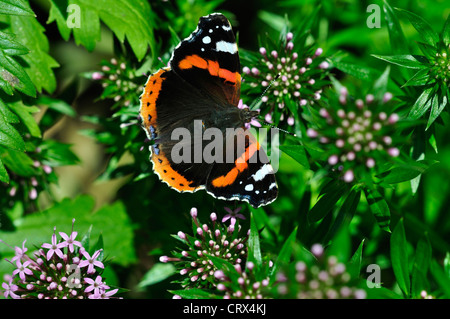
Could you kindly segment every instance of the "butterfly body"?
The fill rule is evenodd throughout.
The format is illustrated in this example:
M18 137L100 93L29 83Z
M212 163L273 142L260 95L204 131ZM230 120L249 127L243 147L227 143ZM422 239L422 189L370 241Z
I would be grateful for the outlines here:
M150 76L145 86L141 99L140 115L143 127L148 137L155 142L150 148L154 172L170 187L180 192L194 192L203 189L216 198L228 200L240 200L249 202L254 207L265 205L276 199L278 192L274 172L264 151L251 133L245 129L245 124L259 114L246 108L238 108L241 81L239 57L234 35L230 24L224 16L216 13L200 18L197 29L177 46L174 51L168 67L161 69ZM204 137L212 131L221 132L222 136L216 137L214 146L221 146L220 152L211 152L214 162L204 156L212 142ZM186 137L180 142L180 136Z

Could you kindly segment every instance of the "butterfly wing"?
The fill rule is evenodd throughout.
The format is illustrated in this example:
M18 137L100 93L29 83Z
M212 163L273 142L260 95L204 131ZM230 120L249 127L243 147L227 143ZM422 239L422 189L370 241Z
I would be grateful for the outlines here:
M229 22L223 14L215 13L200 18L197 29L187 38L180 43L175 50L170 63L171 67L175 73L221 105L228 104L236 106L239 102L241 78L240 73L240 65L237 45L233 31Z
M239 200L249 202L253 207L257 207L271 203L277 198L278 192L274 171L265 152L249 130L237 129L231 134L227 135L226 143L225 147L226 153L225 157L232 157L235 161L224 161L224 163L216 163L209 174L206 186L206 191L215 197L227 200Z

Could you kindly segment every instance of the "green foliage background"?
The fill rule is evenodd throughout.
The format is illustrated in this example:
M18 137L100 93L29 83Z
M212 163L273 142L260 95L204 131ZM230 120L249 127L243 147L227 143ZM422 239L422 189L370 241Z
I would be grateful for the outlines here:
M37 245L50 239L54 225L60 231L68 232L74 217L76 230L83 235L92 226L91 237L103 236L105 254L112 260L104 275L109 284L129 289L121 295L126 298L171 298L171 291L181 288L172 282L174 269L159 264L159 256L168 255L178 245L170 235L191 230L190 207L196 207L204 221L213 210L221 219L226 213L224 208L235 204L216 200L204 192L181 194L171 190L152 173L147 146L141 151L146 136L138 125L120 125L136 121L139 108L138 95L127 91L145 84L148 75L166 64L174 46L196 28L199 17L218 11L224 13L238 32L239 47L243 53L258 50L261 39L268 36L276 40L287 25L293 30L312 16L310 37L329 59L334 77L349 88L371 88L390 64L389 78L384 79L387 88L403 102L401 116L416 121L403 132L409 141L403 150L412 161L423 160L420 164L389 167L380 184L382 188L350 188L344 193L335 192L340 185L330 183L326 189L325 180L305 162L304 150L287 137L277 175L279 198L267 207L256 209L244 204L241 212L248 217L240 224L249 230L251 219L254 237L260 229L258 247L249 247L252 252L259 251L288 264L292 257L288 245L307 248L319 242L344 260L359 260L356 276L363 280L370 274L365 271L369 264L378 264L381 269L382 288L368 289L368 296L374 298L418 298L422 289L443 298L450 298L450 258L445 256L450 250L450 162L448 84L432 90L425 78L403 86L417 71L427 68L404 55L418 56L438 42L429 27L446 40L450 39L449 6L445 1L398 0L389 2L349 0L315 1L311 0L255 1L35 0L0 0L0 239L12 246L20 246L23 240ZM93 79L95 72L118 67L123 62L127 79L118 86L114 80L105 88ZM81 10L81 28L67 28L68 5L78 5ZM370 14L366 7L376 3L381 10L381 28L369 28L366 23ZM10 259L14 252L5 245L0 245L0 257ZM0 275L11 273L11 264L0 261ZM394 7L418 14L427 23ZM387 217L388 224L381 225L379 216ZM37 193L37 199L32 197L33 188ZM206 296L191 294L184 297Z

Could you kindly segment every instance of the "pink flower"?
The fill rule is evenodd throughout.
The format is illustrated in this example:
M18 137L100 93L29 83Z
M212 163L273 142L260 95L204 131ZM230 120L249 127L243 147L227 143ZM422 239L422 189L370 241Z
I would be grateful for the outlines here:
M66 241L62 243L65 244L69 249L72 254L74 251L74 245L81 247L81 243L80 241L76 241L75 239L77 235L77 232L72 232L70 236L70 237L66 234L63 232L59 232L59 235Z
M230 225L234 225L236 221L236 217L244 220L245 219L246 219L244 215L238 213L242 208L243 207L239 207L233 211L229 208L228 207L224 207L224 209L230 214L225 215L222 220L222 224L223 223L229 219L230 219Z
M25 247L25 243L26 241L25 239L22 245L22 249L16 246L15 249L15 255L12 259L11 261L14 262L16 260L22 260L25 254L28 249Z
M18 286L12 283L12 277L7 285L5 282L3 283L2 284L3 289L5 289L4 293L3 293L5 298L9 298L7 297L9 296L14 299L18 299L22 298L18 295L14 293L14 292L18 290Z
M18 268L13 271L13 275L15 275L18 273L21 280L24 281L26 280L25 275L33 275L33 273L30 269L26 268L32 263L30 261L26 261L22 264L20 260L17 260L16 265L17 267Z
M65 243L57 243L56 235L55 232L52 236L52 244L45 243L40 247L49 249L49 250L46 257L49 261L55 252L58 256L58 257L63 258L63 253L60 248L62 248L66 247L67 244ZM56 231L56 226L55 229Z
M90 278L84 278L84 281L90 285L83 291L85 292L89 292L94 291L94 294L99 294L103 291L110 288L110 287L106 285L102 282L102 278L101 276L97 276L95 280L94 280Z
M83 250L82 253L86 260L81 260L78 267L82 268L86 266L88 266L87 274L91 274L95 272L94 266L101 267L99 268L104 268L104 267L103 263L97 260L96 260L99 256L102 249L98 250L99 251L94 252L93 256L91 257L87 251Z

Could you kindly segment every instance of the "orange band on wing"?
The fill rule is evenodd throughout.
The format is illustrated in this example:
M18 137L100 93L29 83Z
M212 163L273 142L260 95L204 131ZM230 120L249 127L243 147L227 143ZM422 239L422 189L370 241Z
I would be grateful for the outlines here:
M202 58L197 55L189 55L179 62L178 67L183 70L188 69L195 67L202 69L207 69L211 75L220 77L230 82L235 83L240 82L240 76L239 72L232 72L226 69L220 68L218 61L206 60Z
M167 158L161 150L157 156L155 152L152 153L153 170L157 173L161 180L165 182L171 187L181 192L186 191L193 192L198 188L189 186L193 182L188 180L172 168Z
M157 117L156 108L156 102L158 98L162 83L164 79L160 76L166 72L170 69L162 69L157 72L151 75L148 80L145 87L143 94L141 96L141 100L140 113L143 123L144 127L148 130L151 125L155 126Z
M248 161L255 153L260 147L259 142L255 141L249 144L245 151L239 158L235 160L235 167L225 175L215 178L212 182L213 187L225 187L231 185L236 179L239 173L243 171L248 168Z

